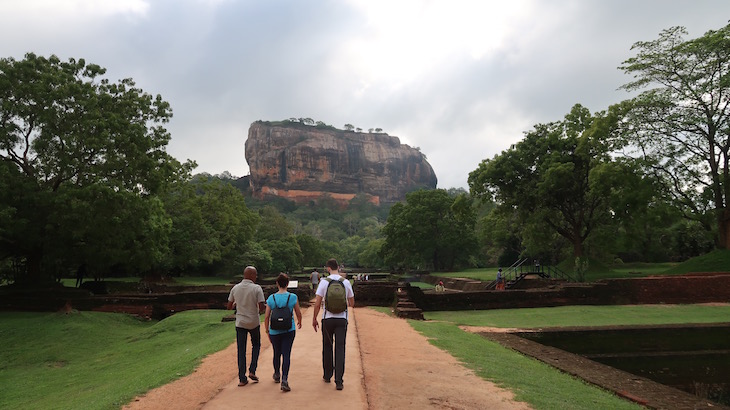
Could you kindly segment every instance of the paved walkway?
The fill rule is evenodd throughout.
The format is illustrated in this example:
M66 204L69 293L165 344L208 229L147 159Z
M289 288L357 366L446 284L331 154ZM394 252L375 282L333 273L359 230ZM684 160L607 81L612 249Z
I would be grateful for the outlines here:
M334 382L326 383L322 380L322 361L321 357L322 343L320 332L315 333L311 325L313 308L303 309L302 329L298 329L292 350L291 365L289 376L290 392L282 392L279 385L273 381L272 349L266 335L262 333L262 347L258 365L257 375L260 379L259 383L250 382L245 386L239 388L237 376L215 397L202 407L207 410L220 410L249 408L268 409L297 408L302 410L311 409L323 410L334 409L368 409L367 400L362 380L364 380L359 345L355 309L350 309L350 317L346 342L346 365L344 377L344 390L337 392ZM250 341L249 339L247 360L250 359Z

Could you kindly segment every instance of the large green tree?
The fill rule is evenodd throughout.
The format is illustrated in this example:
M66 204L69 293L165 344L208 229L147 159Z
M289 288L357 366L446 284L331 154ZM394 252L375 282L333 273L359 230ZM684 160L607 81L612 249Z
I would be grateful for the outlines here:
M661 32L657 40L635 43L631 50L636 50L636 56L626 60L620 68L635 79L622 87L630 91L645 90L632 101L634 107L627 117L626 135L630 146L636 148L634 154L644 159L648 169L657 175L686 216L707 224L706 215L714 213L713 223L718 229L718 247L730 249L730 209L727 204L730 199L730 118L730 24L718 30L712 30L697 39L685 40L686 30L682 27L674 27Z
M519 235L525 243L533 243L532 252L545 250L536 248L537 244L550 242L551 233L557 233L572 245L574 257L584 256L584 243L597 226L610 223L612 216L610 199L619 193L620 185L610 183L625 170L619 163L611 162L610 147L603 141L616 127L621 114L620 107L615 107L613 112L592 114L584 107L576 104L562 121L536 125L534 130L527 132L524 139L491 159L484 160L477 169L471 172L468 180L472 195L496 201L498 213L516 216L519 223Z
M245 261L238 262L240 255L245 254L253 242L253 236L258 224L259 216L247 208L242 194L230 184L217 179L206 179L198 177L189 182L181 183L163 195L166 210L172 221L172 230L170 236L170 253L167 265L182 271L188 268L194 268L202 264L221 264L224 269L237 272L243 269Z
M440 189L415 191L407 194L405 203L397 203L391 208L389 217L383 229L385 240L381 248L381 254L390 266L431 268L437 270L450 270L458 266L466 265L471 254L476 248L476 240L474 232L475 218L468 199L462 196L455 198L450 196L447 191Z
M106 269L112 264L133 262L135 269L144 270L161 261L166 251L166 232L169 222L159 201L153 198L172 181L186 175L194 164L182 165L164 151L171 137L163 126L173 116L169 104L160 97L145 93L130 79L113 82L103 78L106 69L94 64L87 64L83 59L62 61L54 55L47 58L28 53L23 60L0 59L0 172L11 190L0 195L0 215L12 214L11 222L0 217L0 242L4 257L12 257L23 262L26 275L22 278L35 282L59 265L69 266L80 263L97 263L91 269Z

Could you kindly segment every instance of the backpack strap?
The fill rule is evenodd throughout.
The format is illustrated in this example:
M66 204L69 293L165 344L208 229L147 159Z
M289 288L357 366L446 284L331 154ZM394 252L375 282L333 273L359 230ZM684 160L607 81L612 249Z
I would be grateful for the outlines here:
M272 297L275 305L275 308L279 308L278 304L277 303L276 297L275 295L279 293L274 293ZM285 306L288 307L289 299L291 295L291 293L288 293L287 300Z

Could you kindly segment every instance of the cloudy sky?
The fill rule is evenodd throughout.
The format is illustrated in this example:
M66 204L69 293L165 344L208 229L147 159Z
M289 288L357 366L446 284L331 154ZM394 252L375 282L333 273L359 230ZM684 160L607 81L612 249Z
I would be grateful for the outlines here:
M167 127L173 137L167 151L180 160L193 159L199 164L195 172L249 174L243 147L252 121L307 117L341 128L348 123L363 129L379 128L424 152L437 174L439 188L467 187L468 174L483 160L502 152L536 124L560 120L578 102L595 113L631 96L617 89L631 78L616 68L632 54L631 47L635 42L655 40L663 29L684 25L693 39L727 24L730 17L730 0L521 0L499 1L475 0L95 0L0 0L0 57L22 59L27 51L46 56L54 54L63 59L82 58L107 68L107 78L113 81L130 77L149 94L159 94L172 105L174 117Z

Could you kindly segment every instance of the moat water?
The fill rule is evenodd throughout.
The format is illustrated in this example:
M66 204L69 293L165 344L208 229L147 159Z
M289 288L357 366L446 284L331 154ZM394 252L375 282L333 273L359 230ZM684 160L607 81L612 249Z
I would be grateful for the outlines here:
M678 389L721 404L730 405L730 324L712 324L710 325L626 328L550 330L531 334L525 333L519 335L528 339L582 356L595 361Z

